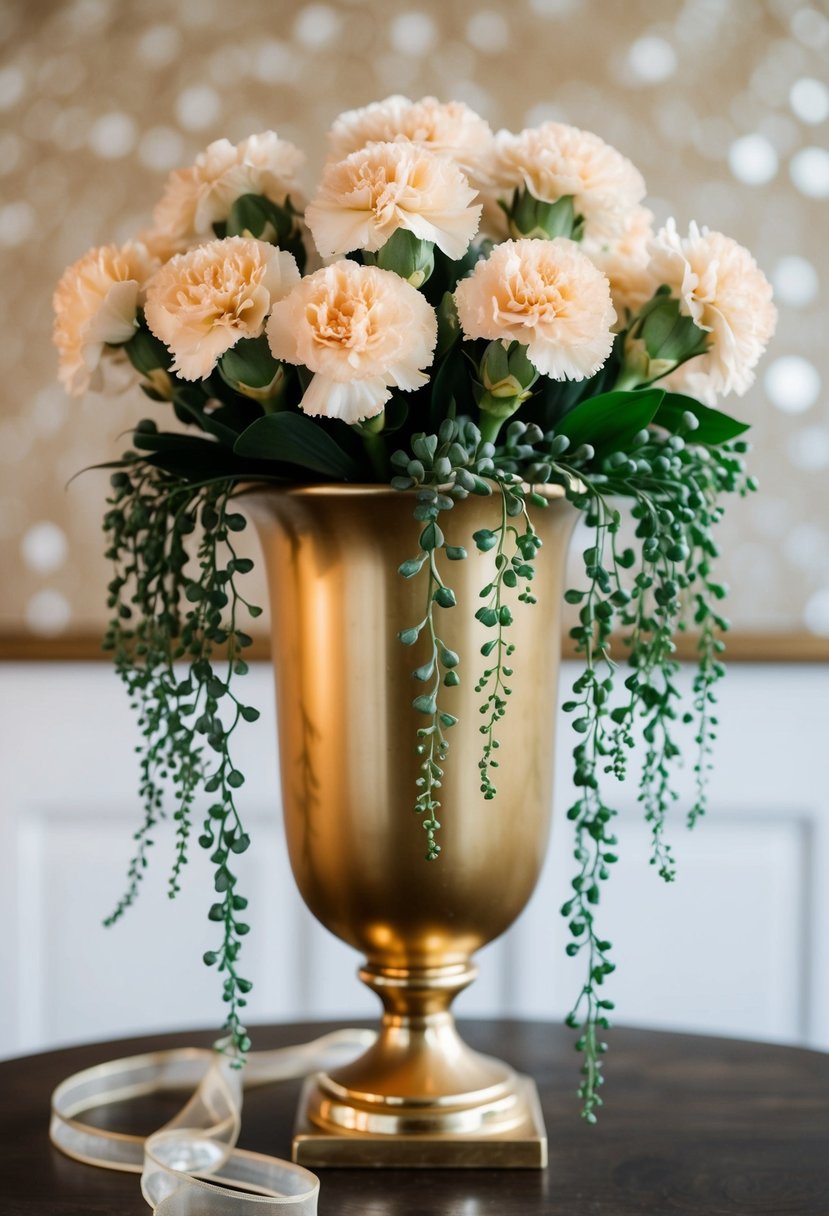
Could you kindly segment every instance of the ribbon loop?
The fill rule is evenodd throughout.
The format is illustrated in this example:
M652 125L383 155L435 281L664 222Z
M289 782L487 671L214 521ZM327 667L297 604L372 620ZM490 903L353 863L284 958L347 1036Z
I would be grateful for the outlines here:
M210 1049L175 1049L116 1060L84 1070L64 1080L53 1093L50 1139L61 1152L77 1160L104 1168L140 1173L142 1193L156 1216L316 1216L319 1181L314 1174L290 1162L235 1148L241 1127L243 1089L298 1077L343 1064L373 1044L375 1033L363 1030L339 1030L306 1044L250 1054L244 1069L234 1069L227 1058ZM163 1127L146 1138L97 1128L78 1117L94 1109L140 1096L183 1089L194 1091L179 1113Z

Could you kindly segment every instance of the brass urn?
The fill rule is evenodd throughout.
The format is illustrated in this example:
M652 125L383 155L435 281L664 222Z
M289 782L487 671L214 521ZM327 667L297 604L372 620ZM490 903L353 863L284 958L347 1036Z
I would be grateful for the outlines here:
M441 639L461 656L459 687L442 690L444 707L460 719L452 729L440 799L440 859L425 860L426 837L414 807L420 760L414 748L423 718L411 705L422 686L412 680L418 650L401 644L396 634L425 615L425 579L400 577L398 565L418 550L412 495L377 486L326 485L252 492L245 499L263 546L270 594L284 819L291 866L303 900L324 926L367 958L358 975L383 1001L383 1017L376 1043L356 1061L306 1082L294 1143L294 1158L305 1165L506 1166L540 1167L546 1164L546 1138L534 1083L501 1061L478 1054L463 1044L451 1013L452 998L476 977L473 953L505 931L525 908L544 860L550 826L563 569L575 512L554 489L548 507L534 511L533 521L542 541L533 588L538 604L515 603L510 639L516 643L507 716L498 724L497 796L487 801L480 790L480 648L493 634L475 619L481 589L494 574L494 555L477 553L471 534L501 521L496 500L472 496L441 518L448 543L467 547L468 559L445 564L458 606L437 611Z

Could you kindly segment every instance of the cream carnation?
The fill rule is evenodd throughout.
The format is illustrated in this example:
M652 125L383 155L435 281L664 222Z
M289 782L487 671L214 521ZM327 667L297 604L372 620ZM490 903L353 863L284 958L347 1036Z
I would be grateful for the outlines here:
M338 161L369 143L405 140L454 160L472 180L477 182L486 177L492 153L493 135L489 125L465 103L454 101L443 103L430 96L414 102L400 95L394 95L380 102L345 112L339 116L328 135L330 159Z
M194 166L169 174L164 193L153 214L155 229L168 240L189 242L212 231L213 224L226 220L236 199L247 193L261 194L281 205L289 194L297 194L296 176L304 161L304 155L292 144L270 131L248 137L235 147L226 138L215 141L198 157Z
M308 368L315 374L300 404L306 414L340 418L352 424L380 413L394 388L410 392L429 381L422 369L430 365L437 337L437 320L433 309L419 292L394 273L343 259L302 279L285 298L275 305L266 330L273 357Z
M59 378L69 393L76 396L102 385L101 359L106 345L125 343L135 333L137 312L142 299L143 286L157 264L142 244L130 242L121 247L114 245L93 248L64 272L54 292L53 305L55 314L53 339L59 353Z
M573 196L576 212L585 218L585 234L600 239L621 236L628 213L644 199L646 188L642 176L632 163L596 135L565 124L550 121L538 127L525 129L518 135L502 130L495 138L495 165L493 174L498 196L508 199L516 187L525 187L535 198L551 204L564 196Z
M481 208L470 204L477 195L455 163L405 142L379 142L370 145L326 166L317 196L307 208L305 218L319 252L326 258L359 249L378 251L398 228L407 229L420 239L435 243L449 258L461 259L477 230Z
M687 238L680 237L674 220L670 220L650 244L650 273L656 285L668 284L674 296L679 298L681 311L692 318L700 328L710 332L710 349L680 367L670 378L670 388L683 390L710 404L728 392L745 393L753 381L755 368L775 330L777 314L773 304L771 286L749 252L730 238L691 223Z
M583 379L592 376L605 362L613 346L612 326L615 318L607 279L572 241L558 237L553 240L524 239L505 242L495 247L487 259L479 261L470 275L460 282L454 294L461 326L466 338L515 341L527 346L527 357L539 372L555 379Z
M172 370L188 381L208 377L221 356L241 339L260 336L274 301L281 299L299 279L299 270L291 254L255 239L231 237L210 242L174 257L156 273L148 284L145 316L150 330L168 346L174 358Z
M659 283L655 281L649 266L649 242L653 235L652 225L653 215L647 208L638 206L628 214L621 237L614 240L602 242L587 238L581 246L595 264L606 276L610 284L612 300L617 316L619 327L624 328L629 316L633 316L653 295Z

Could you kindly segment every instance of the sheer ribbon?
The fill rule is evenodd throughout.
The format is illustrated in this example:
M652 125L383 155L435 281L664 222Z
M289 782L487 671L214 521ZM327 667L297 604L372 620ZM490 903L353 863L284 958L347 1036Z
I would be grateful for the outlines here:
M227 1057L211 1049L186 1048L155 1052L112 1061L79 1072L64 1080L52 1094L51 1142L66 1155L91 1165L141 1174L141 1191L156 1216L316 1216L319 1178L294 1163L235 1148L240 1131L243 1090L336 1067L368 1048L376 1037L373 1031L341 1030L302 1045L250 1054L244 1069L233 1069ZM194 1091L180 1112L159 1130L147 1137L103 1130L84 1122L80 1116L96 1108L144 1095L181 1089Z

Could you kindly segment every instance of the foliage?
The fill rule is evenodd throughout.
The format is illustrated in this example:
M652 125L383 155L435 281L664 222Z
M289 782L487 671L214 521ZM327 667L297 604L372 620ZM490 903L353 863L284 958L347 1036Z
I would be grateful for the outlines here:
M492 552L494 574L482 589L475 615L488 631L475 687L481 699L480 791L486 800L497 798L499 727L509 708L514 664L524 661L512 633L514 599L531 605L540 540L534 521L549 501L538 489L557 485L593 533L582 555L584 578L564 596L578 610L571 636L584 663L563 708L572 717L575 875L562 911L572 936L566 952L584 962L584 980L568 1019L582 1053L581 1112L591 1124L601 1103L603 1036L613 1006L603 989L614 968L611 943L599 929L597 908L618 853L610 783L627 781L629 753L642 742L643 763L638 795L652 838L652 864L667 882L676 872L666 833L683 722L696 724L696 799L687 816L692 827L706 811L706 783L716 731L716 685L723 674L724 588L715 578L715 532L725 497L755 488L744 467L744 423L657 384L716 341L667 284L654 282L650 300L614 325L607 281L602 308L579 322L599 329L580 346L580 325L555 332L555 297L577 309L578 280L546 283L535 301L532 274L517 290L507 330L493 339L461 332L461 298L495 244L484 236L454 262L433 242L400 227L376 252L349 248L337 274L394 284L393 297L414 296L410 314L423 320L406 364L358 375L375 339L363 297L308 307L300 315L316 318L327 355L340 361L325 388L336 402L322 418L317 369L288 361L284 332L272 343L270 328L287 297L271 298L259 329L238 328L260 299L260 283L221 283L223 252L211 266L212 306L188 312L177 334L191 360L194 326L205 325L198 363L210 369L198 380L186 379L137 304L132 336L106 344L106 357L129 359L148 398L167 405L178 426L165 431L149 420L135 425L132 449L114 464L105 527L114 574L108 593L113 617L105 639L140 721L140 792L144 810L123 895L107 922L117 921L137 897L169 793L176 838L168 892L175 897L189 853L198 795L211 796L198 839L214 865L216 945L203 958L222 975L228 1049L239 1064L250 1044L242 1017L251 983L237 968L248 925L234 861L251 844L236 803L244 778L232 757L236 729L259 714L237 696L237 678L246 673L246 617L260 614L238 588L254 563L235 547L246 521L233 502L242 483L381 482L412 495L417 547L398 572L422 585L423 613L417 622L397 622L402 645L420 644L413 707L421 717L413 744L420 761L414 804L426 835L426 859L439 861L440 791L451 748L452 696L466 661L443 640L442 613L458 608L450 572L467 550L447 540L446 518L469 494L493 498L492 521L471 537L479 552ZM291 204L248 191L235 199L213 234L245 245L257 266L265 243L278 244L299 279L308 245L300 212ZM500 205L532 271L538 241L581 242L586 222L571 196L544 203L523 186ZM690 708L680 706L675 636L690 626L696 631L699 659ZM580 253L582 281L601 297L596 266ZM222 324L232 344L209 358ZM634 522L635 544L622 547L623 519ZM113 254L91 250L99 275ZM335 338L356 314L361 318L346 341ZM74 328L58 325L70 358ZM405 325L383 338L405 347ZM72 267L59 297L71 301ZM536 353L536 321L548 348ZM184 310L188 292L180 283L175 297ZM522 306L527 308L524 328L513 325ZM486 307L481 333L492 333ZM153 312L151 276L145 306ZM155 279L181 263L172 258Z
M425 633L431 643L426 658L412 673L421 689L412 704L423 717L414 746L422 760L414 806L422 818L428 860L439 858L440 790L455 719L446 693L459 682L461 658L441 640L439 613L455 607L450 565L467 557L466 550L448 543L441 522L457 501L471 494L498 497L492 525L472 538L480 551L495 551L495 576L482 590L477 616L492 631L476 686L482 697L481 791L487 800L497 796L498 724L508 710L514 655L508 593L533 604L532 582L540 541L531 519L548 501L529 487L559 484L594 534L583 554L584 584L567 590L565 599L579 610L571 635L585 664L564 707L574 721L573 781L578 795L567 813L574 826L576 874L563 909L572 937L567 953L585 958L585 981L568 1019L584 1057L580 1092L585 1118L595 1121L611 1002L602 989L613 968L611 946L596 922L601 890L616 860L615 810L605 792L605 777L626 780L628 754L641 738L645 754L638 797L652 832L652 863L669 882L676 867L665 835L668 812L677 798L671 775L680 755L675 728L680 719L696 721L698 799L687 814L690 825L704 815L706 778L716 731L715 685L723 674L721 634L729 627L718 606L726 591L715 579L713 528L722 515L722 496L754 488L744 469L743 425L696 401L657 389L605 391L563 409L548 406L549 428L514 417L493 443L467 414L455 416L456 397L432 434L411 429L417 403L396 401L380 433L310 420L295 408L301 378L287 376L280 411L265 413L234 387L230 372L200 386L171 382L173 411L203 434L161 432L149 421L135 427L135 450L120 462L105 523L116 574L109 591L114 617L106 639L142 724L141 793L145 808L125 893L109 920L117 920L136 898L163 805L163 783L172 788L177 841L169 894L177 893L192 831L192 809L200 788L215 795L198 838L214 863L217 896L208 914L220 927L219 943L204 959L223 973L229 1042L240 1059L249 1043L240 1015L251 983L237 972L245 905L231 862L249 843L235 803L243 778L230 757L234 730L257 713L237 699L233 677L245 674L241 611L259 613L242 599L237 582L253 563L237 556L232 539L245 521L231 505L239 481L376 480L378 459L396 489L416 491L417 551L399 567L402 577L424 580L424 614L398 631L402 644L412 645ZM691 709L679 706L675 638L687 615L698 632L699 666ZM618 540L624 509L635 519L637 547L620 549ZM609 643L621 633L630 673L623 677ZM196 575L189 573L187 539L199 525ZM451 338L433 386L458 350ZM239 350L224 366L239 375Z

